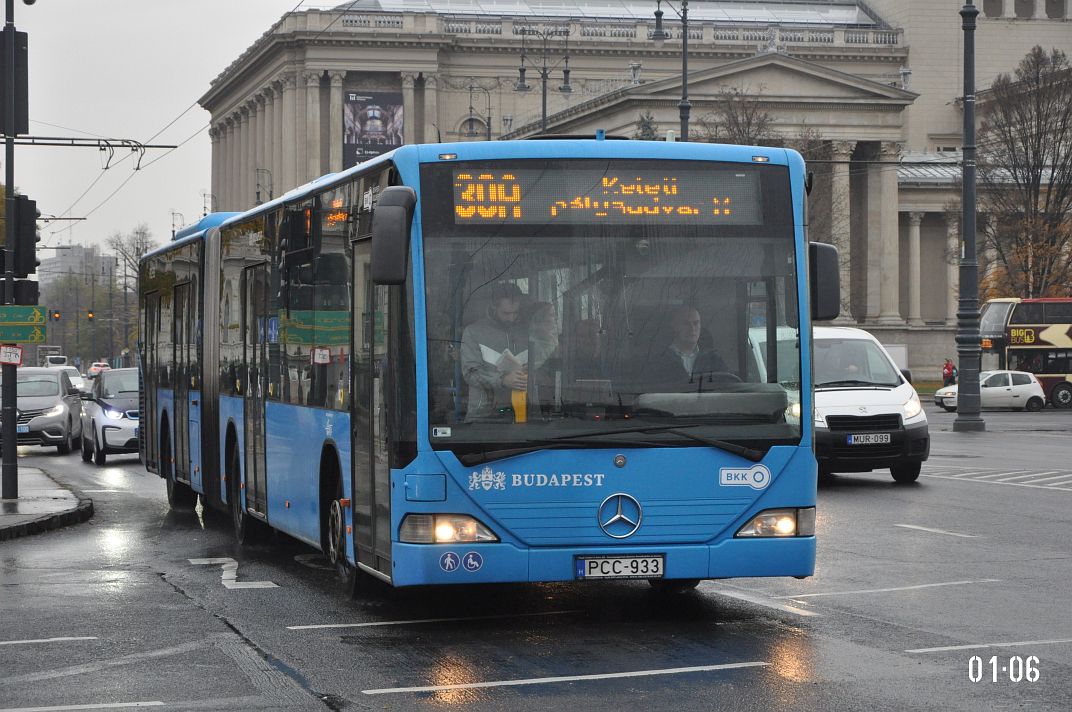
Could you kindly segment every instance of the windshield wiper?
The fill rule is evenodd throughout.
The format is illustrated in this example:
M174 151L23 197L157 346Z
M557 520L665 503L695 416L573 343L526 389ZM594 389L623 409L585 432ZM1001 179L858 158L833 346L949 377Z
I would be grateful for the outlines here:
M881 384L870 381L856 380L848 379L850 380L839 380L831 381L815 384L815 388L829 387L852 386L888 387L884 384Z
M569 435L551 439L551 442L562 442L609 435L632 433L670 433L724 450L754 462L760 462L766 453L758 450L726 441L684 432L683 428L691 428L698 427L702 424L692 425L645 425L626 428Z

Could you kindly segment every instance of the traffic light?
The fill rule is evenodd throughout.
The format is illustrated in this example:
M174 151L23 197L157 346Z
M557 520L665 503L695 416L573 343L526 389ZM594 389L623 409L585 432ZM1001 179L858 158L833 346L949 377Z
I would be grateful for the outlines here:
M54 321L61 321L61 311L57 309L49 309L49 320Z
M94 319L94 313L92 310L88 310L87 313L87 319L91 321Z
M40 241L37 229L37 220L40 214L37 210L36 201L30 199L25 195L16 196L16 221L14 272L17 277L24 278L31 274L35 273L39 262L36 255L36 243Z

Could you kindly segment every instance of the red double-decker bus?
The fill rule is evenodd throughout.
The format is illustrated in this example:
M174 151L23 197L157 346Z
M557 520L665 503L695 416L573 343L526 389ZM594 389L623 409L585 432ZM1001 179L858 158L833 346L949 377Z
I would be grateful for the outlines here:
M1034 299L999 298L988 300L982 307L980 323L981 343L985 367L1018 370L1035 374L1045 391L1048 402L1057 408L1072 408L1072 298L1040 298Z

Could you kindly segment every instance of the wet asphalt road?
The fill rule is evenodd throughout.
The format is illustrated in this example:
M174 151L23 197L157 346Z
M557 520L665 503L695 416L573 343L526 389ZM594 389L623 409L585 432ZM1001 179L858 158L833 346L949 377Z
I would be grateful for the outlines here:
M94 499L96 516L85 524L0 544L0 711L35 709L121 709L138 705L183 710L452 709L609 711L659 709L915 710L1068 709L1072 684L1072 412L986 413L994 433L950 433L953 417L929 407L933 453L917 486L895 486L887 472L835 476L819 485L819 562L813 579L746 579L703 583L694 593L660 598L645 583L509 586L389 591L379 587L353 602L320 556L300 543L278 537L268 545L239 550L224 515L169 511L161 481L141 469L136 457L112 457L103 469L35 448L20 451L21 463L39 466ZM234 558L239 582L273 587L225 588L221 564L191 564L200 558ZM1032 655L1038 680L1011 679ZM979 656L979 682L969 680L971 656Z

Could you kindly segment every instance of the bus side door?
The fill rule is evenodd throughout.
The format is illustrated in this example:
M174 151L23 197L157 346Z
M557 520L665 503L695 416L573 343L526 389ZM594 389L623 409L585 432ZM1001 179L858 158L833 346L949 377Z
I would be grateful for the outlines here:
M265 454L265 399L267 375L267 356L266 352L268 320L267 308L268 266L263 263L244 269L243 280L244 349L247 378L246 391L244 401L244 463L246 510L267 517L266 469Z

